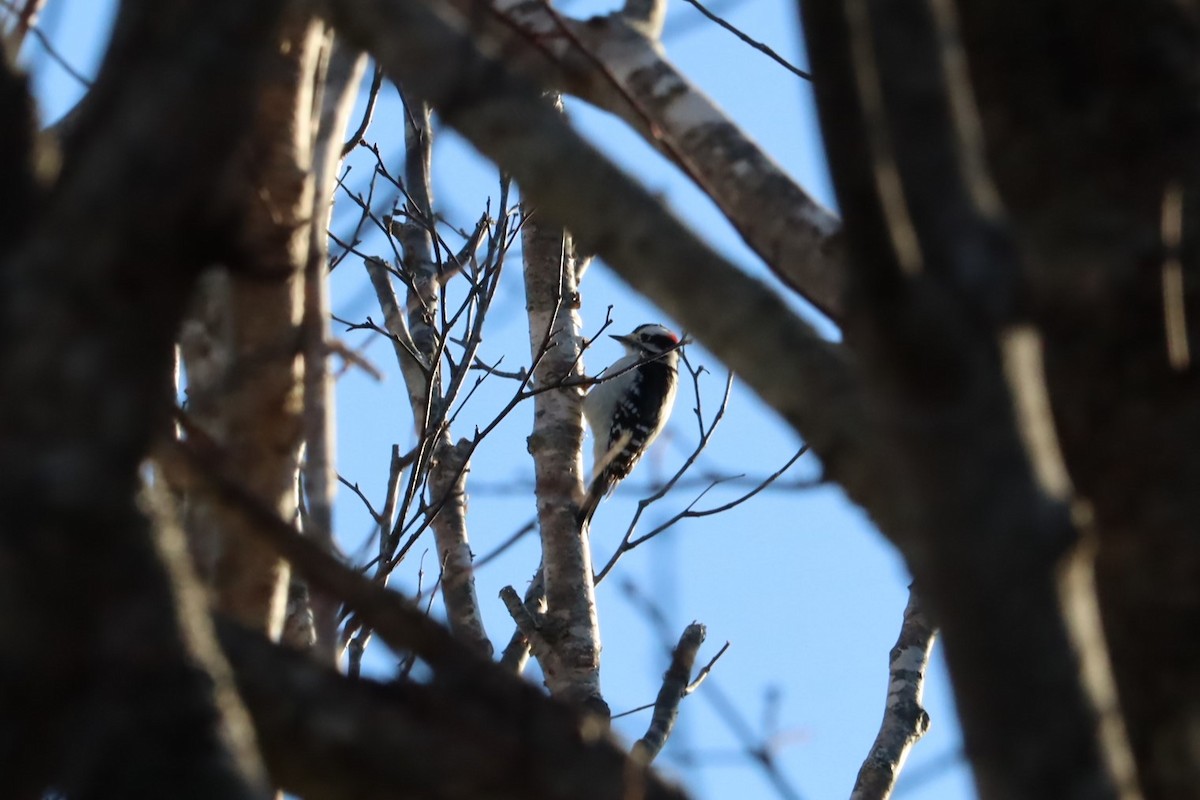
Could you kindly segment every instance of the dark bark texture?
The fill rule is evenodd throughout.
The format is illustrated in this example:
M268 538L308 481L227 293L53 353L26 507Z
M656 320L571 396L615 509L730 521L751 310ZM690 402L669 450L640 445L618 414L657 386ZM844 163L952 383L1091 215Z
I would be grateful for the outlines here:
M1198 386L1185 346L1197 341L1193 317L1170 318L1168 304L1191 310L1197 298L1195 228L1200 60L1193 4L1038 3L867 3L802 2L825 133L854 260L846 337L862 358L881 437L895 448L894 495L863 499L900 546L943 629L969 753L984 797L1135 796L1134 759L1141 794L1153 798L1192 796L1200 774L1195 732L1200 724L1200 538L1196 537ZM1033 447L1023 401L1048 391L1057 443ZM1011 369L1023 352L1045 354L1032 388ZM1172 201L1182 206L1179 242L1168 236ZM1090 620L1093 568L1104 637ZM1012 663L1002 653L1036 652L1036 663Z
M370 50L387 73L517 179L526 198L680 322L802 434L827 471L903 553L945 645L969 757L982 798L1011 800L1193 797L1200 782L1200 381L1196 371L1200 178L1200 17L1194 2L934 0L800 0L844 231L822 216L821 286L796 286L801 294L851 287L836 307L845 342L823 341L772 288L749 278L676 221L659 201L597 153L542 99L546 73L513 74L496 39L451 4L412 0L343 0L323 9L349 44ZM201 270L216 261L247 269L269 258L289 273L310 220L246 209L247 181L292 185L278 200L304 196L305 170L261 156L264 94L291 110L304 82L263 74L283 56L284 0L125 0L103 68L55 154L36 132L26 82L0 59L0 763L6 797L39 798L52 787L76 797L261 797L266 791L259 754L275 785L313 797L683 798L682 793L631 759L593 723L473 653L400 596L378 587L293 531L279 505L195 454L199 441L163 444L159 467L211 492L273 565L286 558L316 590L346 603L392 650L422 659L431 678L397 685L356 682L223 622L214 628L163 509L140 507L141 468L168 422L172 347Z
M1195 353L1200 279L1196 203L1200 201L1200 17L1195 3L1151 2L1136 4L1065 2L1031 5L1016 12L1009 4L985 2L964 5L961 24L988 144L988 161L1026 258L1025 282L1030 314L1044 332L1051 396L1070 475L1095 516L1098 591L1120 697L1147 797L1190 797L1200 783L1200 638L1200 537L1196 528L1200 513L1200 378L1194 363L1173 366L1168 356L1163 271L1169 257L1177 257L1183 273L1184 336ZM1182 201L1182 240L1176 254L1162 234L1165 207L1172 192Z
M190 287L230 218L222 203L223 177L250 111L258 65L280 3L194 3L126 2L119 16L111 46L74 133L63 145L61 171L17 236L5 231L0 259L0 514L0 754L8 796L38 796L51 778L75 797L149 797L172 785L184 796L258 797L251 774L223 721L210 673L184 630L178 592L156 551L147 520L136 504L139 465L170 410L162 401L171 371L172 340ZM5 97L19 113L22 103L5 76ZM10 173L30 184L32 169Z

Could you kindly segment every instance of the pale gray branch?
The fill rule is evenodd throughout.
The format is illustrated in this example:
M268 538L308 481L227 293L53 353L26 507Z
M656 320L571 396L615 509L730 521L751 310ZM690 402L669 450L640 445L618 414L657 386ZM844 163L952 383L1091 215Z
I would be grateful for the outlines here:
M659 41L661 37L667 13L668 0L626 0L620 13L627 23L634 27L650 40Z
M508 645L504 648L500 661L501 665L518 675L522 673L529 660L531 644L528 638L519 626L510 638ZM542 569L540 565L525 593L524 604L529 614L544 618L545 607L545 590Z
M910 588L910 597L904 612L902 626L896 643L890 652L887 696L883 719L877 736L859 772L850 800L887 800L891 795L909 751L929 728L929 716L921 705L925 676L937 631L928 618L915 591Z
M676 163L718 205L746 242L778 276L835 321L842 316L846 273L840 220L801 188L769 155L666 58L659 43L621 13L582 21L563 18L549 6L535 0L501 0L496 7L516 30L488 31L511 48L529 48L533 42L542 53L548 50L555 63L529 58L527 65L543 80L620 117ZM456 8L465 13L472 0L456 0Z
M490 658L493 648L485 631L475 589L472 555L466 533L466 518L467 502L465 486L473 443L465 438L453 445L439 443L430 472L429 485L435 508L440 505L432 524L435 533L442 573L441 582L442 596L451 630L481 654Z
M437 328L441 279L433 250L431 178L432 129L428 105L409 104L406 125L406 183L409 197L407 221L391 225L403 247L405 275L409 284L406 317L395 295L387 265L379 259L366 259L366 266L379 300L405 381L416 430L420 443L402 508L407 507L418 487L418 477L427 469L432 497L429 524L433 530L443 577L440 586L452 630L481 654L492 655L492 646L486 634L475 587L471 552L466 527L466 477L472 444L467 439L453 445L445 415L450 397L444 396L441 368L443 342ZM384 575L391 565L382 557L377 568ZM458 382L453 382L446 392L456 392Z
M551 650L543 654L534 649L552 694L606 713L599 680L601 642L595 600L589 539L577 522L577 510L583 494L582 448L583 444L582 391L576 386L543 390L534 396L534 425L527 445L535 464L535 489L542 546L542 562L547 609L545 618ZM573 240L569 233L542 218L540 209L523 199L525 221L522 231L525 288L534 387L545 388L583 379L581 326Z
M312 157L315 179L311 211L308 217L309 243L304 269L304 288L301 345L304 366L303 385L305 455L303 469L306 508L305 533L332 553L337 551L332 535L333 503L336 492L336 452L334 395L328 360L331 349L329 331L330 307L327 274L329 253L327 232L332 215L337 166L341 159L340 148L364 69L365 55L349 46L329 28L322 31L321 60L314 74L314 137ZM339 602L334 598L319 595L310 597L318 657L329 663L337 663Z

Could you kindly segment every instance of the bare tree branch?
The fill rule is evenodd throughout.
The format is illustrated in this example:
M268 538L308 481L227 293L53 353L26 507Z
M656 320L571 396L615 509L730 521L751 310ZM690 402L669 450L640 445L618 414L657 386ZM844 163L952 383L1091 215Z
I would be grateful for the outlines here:
M427 686L409 683L385 688L362 679L352 683L306 660L269 647L253 636L223 626L221 639L237 669L240 690L252 710L273 777L291 790L309 792L320 787L389 786L388 796L460 797L461 781L448 790L446 757L461 766L464 748L480 748L463 779L496 797L625 798L631 790L646 798L682 798L682 794L631 762L602 734L499 666L483 660L405 600L339 564L226 477L209 468L185 445L169 444L165 452L166 467L187 472L191 481L201 481L251 520L265 539L284 552L314 587L340 595L394 650L415 652L434 668L437 679ZM511 713L520 713L527 736L511 738ZM532 765L514 772L514 759ZM354 759L336 757L337 753L355 753Z
M527 605L511 586L506 586L501 589L499 596L516 625L518 634L524 643L523 647L541 662L547 663L553 667L555 655L555 644L542 633L546 618L544 610ZM518 652L511 656L506 648L505 659L500 663L514 668L525 661L527 656ZM517 643L516 647L523 646Z
M312 159L315 181L307 227L309 232L308 250L303 270L303 305L301 329L301 350L303 358L303 429L305 445L303 472L306 507L305 532L330 552L337 552L332 535L333 503L336 492L336 442L333 385L327 360L331 351L328 324L330 316L327 272L329 259L327 230L332 216L337 165L341 158L340 146L356 98L366 58L327 28L321 35L319 63L314 71L313 146ZM311 598L317 655L329 663L336 663L338 648L338 600L320 595Z
M338 691L327 707L313 686L328 687L332 682L317 679L313 663L280 653L271 669L249 670L235 632L222 632L224 642L241 678L240 687L255 717L273 776L289 787L318 775L339 774L338 785L358 785L344 771L345 760L327 757L334 742L360 755L348 762L357 771L368 765L371 776L401 768L406 778L400 783L422 797L457 797L459 783L446 784L447 766L437 760L450 754L460 771L462 747L481 747L463 780L480 780L492 796L570 798L586 797L625 798L634 790L644 797L682 798L682 794L627 759L595 725L594 717L552 700L499 665L484 659L399 595L381 587L338 562L282 521L239 485L210 466L187 445L173 442L164 445L164 465L187 474L188 480L202 482L251 521L262 537L280 550L315 587L342 597L397 652L412 651L431 666L437 678L430 685L393 684L394 700L386 700L372 688L360 689L372 697L367 707L389 716L390 737L366 721L372 716L345 691ZM353 720L332 724L299 724L296 715L316 714L319 720L336 708ZM525 730L534 737L511 737L512 713L520 714ZM526 763L528 742L541 743L529 766L513 771L514 759ZM416 721L402 723L404 709L411 702L418 709ZM336 685L372 687L369 681L349 682L335 677ZM362 738L338 739L343 731L364 731ZM593 757L602 758L606 772L588 764ZM543 769L551 776L563 776L544 784ZM305 664L300 674L285 665ZM324 731L333 731L333 741L321 739ZM261 676L248 683L246 675Z
M440 16L419 0L383 3L378 0L351 0L328 9L346 33L370 49L390 74L409 80L408 87L432 100L446 119L485 153L510 169L545 216L567 224L585 249L599 253L633 285L677 319L802 433L821 457L828 476L842 483L853 496L864 500L877 485L867 443L870 426L864 416L852 365L843 349L822 340L766 286L749 278L700 242L646 192L600 157L541 102L530 86L506 76L502 65L483 56ZM453 68L440 69L438 54L452 50L462 55ZM487 93L477 96L472 80L486 74ZM572 164L569 182L555 165Z
M482 662L460 675L453 669L426 685L413 682L383 684L364 679L352 681L227 623L219 626L221 642L235 668L239 688L253 716L272 777L287 790L302 796L336 792L338 796L438 800L484 796L501 800L626 800L634 796L652 800L686 800L682 791L630 759L613 740L580 722L574 713L530 685ZM513 714L522 719L522 736L512 736Z
M443 598L451 628L486 656L491 656L492 646L484 629L476 595L472 562L473 558L466 535L466 478L469 472L469 457L474 448L470 440L462 439L453 445L439 448L429 479L430 494L439 504L432 526L438 539L438 550L442 573L441 582ZM452 538L445 535L446 530L454 533Z
M367 101L362 118L358 127L343 145L342 156L346 156L362 141L371 123L379 92L381 88L383 79L383 71L377 64L373 71L372 81L369 88Z
M45 0L0 0L0 7L14 17L11 27L6 31L0 31L0 45L10 52L14 59L21 50L27 35L32 35L51 60L83 87L88 88L92 87L92 81L71 64L45 33L37 24L37 18L45 4ZM72 116L72 111L66 116Z
M500 658L500 664L518 675L522 673L529 660L531 645L528 637L519 624L517 630L513 633ZM523 601L527 614L535 620L544 614L546 607L546 600L543 569L540 564L525 593Z
M522 54L518 63L546 82L618 115L669 157L715 201L750 246L779 277L834 320L841 318L845 278L839 220L794 182L766 153L663 56L661 46L620 14L580 21L565 19L546 4L524 0L497 2L498 26L482 25L482 30L504 44L507 54ZM473 0L456 0L455 7L472 21L478 20L478 11L472 17Z
M762 42L755 40L723 18L714 13L706 6L698 0L685 0L706 18L737 37L742 42L764 54L796 76L805 80L812 80L811 74L805 70L800 69L782 57L774 50Z
M6 11L13 17L11 25L8 30L3 31L5 41L1 42L4 48L11 51L14 57L20 51L25 35L36 26L39 13L45 4L45 0L4 0L3 5Z
M433 417L418 426L433 425L432 430L421 436L426 455L418 454L409 483L410 497L419 471L430 468L430 487L434 494L435 504L430 522L438 539L439 560L444 576L441 584L448 617L455 631L483 652L491 653L491 644L484 630L474 586L472 560L465 529L465 474L473 443L462 439L457 445L451 444L448 427L439 419ZM430 400L433 387L425 358L417 356L383 262L368 258L367 268L388 321L389 330L405 379L416 420L425 419L432 401L444 412L444 399ZM381 538L381 556L378 567L379 575L386 575L393 565L394 536L390 531ZM397 532L403 518L396 519ZM435 445L427 443L432 435Z
M1180 647L1200 620L1200 541L1194 534L1200 498L1192 489L1200 472L1200 454L1184 431L1200 430L1200 384L1176 370L1165 346L1161 264L1171 253L1171 238L1163 228L1163 197L1177 190L1184 205L1182 237L1189 342L1198 343L1197 298L1200 172L1190 154L1200 148L1200 128L1190 122L1200 69L1200 34L1193 5L1151 0L1109 14L1094 4L1018 8L990 3L957 5L958 37L978 107L977 152L994 185L1023 256L1017 294L1041 338L1044 393L1053 404L1053 427L1073 489L1073 511L1086 504L1083 548L1095 554L1095 580L1081 571L1083 596L1094 590L1099 606L1086 610L1085 650L1101 647L1109 653L1117 698L1103 668L1085 671L1103 698L1104 723L1122 716L1142 787L1147 797L1166 798L1189 795L1200 782L1200 766L1193 732L1200 729L1200 648ZM999 41L1054 42L1084 29L1066 60L1059 48L1040 44L1012 52ZM1081 102L1058 105L1053 98L1066 81Z
M535 466L535 489L542 546L542 568L547 608L544 620L550 650L535 651L552 694L607 716L608 709L600 690L600 655L601 643L588 538L577 522L577 510L583 494L582 446L583 440L582 391L573 387L541 392L534 397L534 427L528 442ZM542 219L539 209L523 200L526 221L522 230L526 306L528 311L533 385L539 389L583 378L581 325L573 240L569 233Z
M280 37L269 80L261 90L250 146L243 155L245 179L237 185L244 214L241 263L230 266L225 274L207 279L179 340L188 377L187 404L190 421L225 452L230 469L284 519L291 520L298 509L297 482L303 422L300 348L304 295L303 272L310 250L309 220L313 209L313 93L320 50L321 24L305 12L293 10ZM284 623L289 582L288 564L253 536L226 509L197 493L187 501L185 523L202 578L213 588L216 608L277 639Z
M706 637L706 628L702 624L692 623L685 629L672 653L670 664L666 672L655 704L652 719L646 733L633 746L630 756L643 763L650 763L662 749L673 730L679 711L680 702L689 691L692 669L699 649Z
M709 683L706 691L702 693L742 748L742 755L762 769L763 776L782 800L801 800L801 796L784 773L776 756L775 749L769 730L760 735L754 731L734 702L718 687ZM623 592L632 603L642 611L657 633L665 649L670 650L673 636L667 616L654 598L641 591L633 581L625 580L621 585ZM727 643L698 676L693 685L698 685L719 656L729 647ZM688 692L693 690L689 685Z
M890 653L887 699L880 730L858 774L850 800L886 800L891 796L908 753L929 728L930 719L921 705L926 669L937 632L922 608L918 595L910 588L910 595L897 641Z
M627 23L641 32L645 37L656 42L660 41L667 14L667 0L626 0L620 13Z
M1083 543L1068 481L1047 479L1062 474L1054 431L1046 398L1038 332L1017 323L1018 250L985 167L979 127L951 13L944 7L867 2L855 11L806 0L802 3L830 160L854 250L854 275L862 293L846 324L877 408L879 446L895 456L886 487L868 506L904 553L925 601L942 629L966 743L983 798L1139 797L1139 792L1099 628L1090 548ZM1039 652L1039 669L1014 671L996 661L994 653L1032 648Z
M62 167L36 216L0 256L0 325L13 335L0 336L0 421L0 518L0 662L0 762L5 763L5 791L19 797L40 797L56 777L59 789L78 798L142 796L147 786L186 786L198 794L235 798L263 797L254 777L253 758L214 694L215 662L202 652L193 595L182 594L155 545L150 525L134 501L150 439L169 427L165 397L173 366L173 338L188 294L205 259L229 251L232 204L223 184L249 121L281 2L129 2L123 2L110 48L74 133L64 142Z

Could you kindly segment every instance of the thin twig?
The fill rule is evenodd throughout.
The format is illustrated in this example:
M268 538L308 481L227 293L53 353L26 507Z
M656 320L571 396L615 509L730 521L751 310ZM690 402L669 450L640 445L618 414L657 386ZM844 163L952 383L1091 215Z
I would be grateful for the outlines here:
M368 93L366 106L358 127L343 145L342 152L343 157L349 154L363 139L372 120L377 99L382 83L384 74L381 66L376 64L371 84Z
M768 476L745 474L724 474L704 470L679 479L672 488L676 490L699 489L717 482L727 489L733 487L756 487L764 483ZM472 496L511 496L518 492L525 491L532 485L532 477L472 483ZM761 491L774 493L807 491L828 486L828 480L821 477L807 477L785 480L777 480L764 487ZM669 479L656 479L644 481L625 480L620 487L630 495L650 495L662 490Z
M699 0L685 0L707 18L733 34L744 43L763 53L792 73L805 80L812 81L812 74L797 67L792 64L767 45L752 38L733 25L706 8Z
M351 482L339 473L337 473L337 480L343 485L353 491L366 507L372 519L378 524L382 517L376 512L369 500L362 491L357 482Z
M536 517L528 521L498 545L491 551L475 561L475 569L478 570L490 562L504 553L526 535L536 530L537 524Z
M0 0L0 4L17 17L13 33L16 43L13 52L19 49L25 34L32 35L51 59L70 76L89 90L92 86L92 81L71 65L34 21L39 8L42 4L40 0L28 0L20 5L10 0Z
M701 367L694 368L684 353L683 363L691 375L694 399L694 410L698 420L700 433L696 447L676 472L658 491L639 501L637 509L617 549L597 575L597 583L604 579L616 564L620 557L631 548L629 542L642 516L650 505L665 497L696 461L708 445L714 432L726 413L730 399L733 381L733 372L728 372L721 402L707 428L703 423L702 398L699 379L705 368Z
M652 702L612 715L611 719L615 720L626 716L630 716L645 710L651 709L655 707L655 703Z
M684 690L684 694L688 695L694 692L706 679L719 659L727 652L731 645L730 641L726 641L716 654L710 660L697 674L695 678L688 684Z
M8 33L10 52L13 57L19 52L26 34L35 24L39 13L46 0L25 0L21 6L5 1L2 6L15 18L11 29Z
M642 536L629 540L627 549L632 549L658 535L683 519L705 517L725 512L749 500L767 488L779 476L788 469L803 455L807 452L808 446L804 445L776 471L766 478L764 482L731 501L721 505L701 510L694 510L693 505L721 481L715 481L699 495L682 511Z

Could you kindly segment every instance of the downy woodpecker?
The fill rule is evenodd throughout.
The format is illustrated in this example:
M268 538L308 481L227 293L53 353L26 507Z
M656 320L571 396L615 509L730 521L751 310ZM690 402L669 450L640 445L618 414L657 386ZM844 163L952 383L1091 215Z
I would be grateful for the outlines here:
M665 426L672 410L676 394L679 339L666 327L656 324L643 324L627 335L610 337L622 343L627 353L606 369L603 374L615 376L594 386L584 400L584 412L594 438L594 460L591 485L579 511L580 527L588 527L597 506L634 467Z

